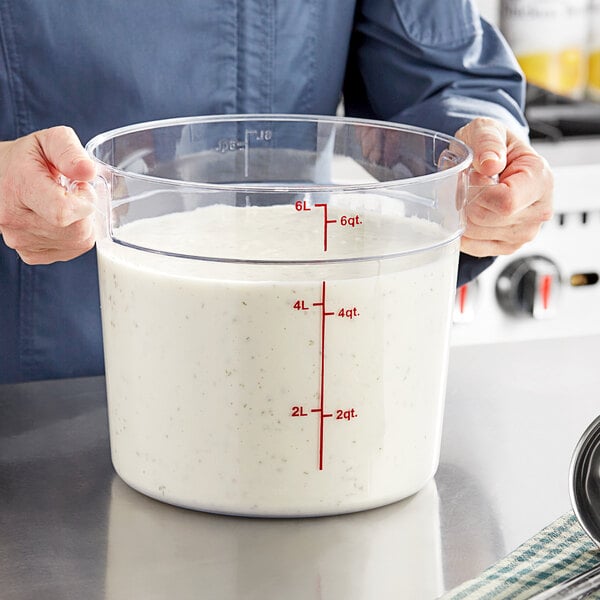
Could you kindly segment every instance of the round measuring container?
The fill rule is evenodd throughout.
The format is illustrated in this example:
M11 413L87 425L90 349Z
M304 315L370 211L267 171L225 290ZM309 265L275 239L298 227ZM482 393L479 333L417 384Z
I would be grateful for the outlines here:
M97 243L112 459L117 473L132 487L154 498L184 507L228 514L266 516L309 516L350 512L387 504L417 492L435 473L438 462L447 367L449 333L471 153L465 145L449 136L411 127L372 121L275 115L188 118L148 123L112 131L94 138L87 147L99 166L100 210L107 218Z

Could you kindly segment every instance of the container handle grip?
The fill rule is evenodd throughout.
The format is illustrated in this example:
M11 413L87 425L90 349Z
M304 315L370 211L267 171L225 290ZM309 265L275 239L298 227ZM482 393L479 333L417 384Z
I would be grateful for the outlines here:
M462 181L463 185L459 186L459 192L457 195L457 209L461 210L474 201L481 193L490 188L499 184L499 175L488 176L478 173L471 164L463 173ZM442 171L459 165L464 160L449 148L441 152L437 162L438 169Z
M467 184L467 192L465 198L465 206L473 202L484 191L499 184L499 175L487 176L480 173L471 166L466 172Z
M100 239L108 236L109 229L110 199L110 187L106 178L102 175L96 175L93 180L87 181L71 180L61 174L59 177L59 184L69 192L90 202L93 206L96 214L95 227L96 239Z

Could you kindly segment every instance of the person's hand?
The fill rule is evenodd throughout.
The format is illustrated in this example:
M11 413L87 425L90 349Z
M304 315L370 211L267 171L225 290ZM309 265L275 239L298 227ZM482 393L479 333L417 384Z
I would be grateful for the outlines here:
M457 131L455 136L471 147L474 155L473 168L479 173L488 177L499 175L498 185L483 189L466 207L466 229L461 241L461 250L467 254L479 257L511 254L536 236L543 222L549 220L553 213L553 175L545 159L535 152L528 142L514 134L498 121L486 118L477 118Z
M24 262L31 264L47 264L71 259L87 251L94 245L93 206L90 201L69 191L60 184L60 176L83 182L93 180L95 173L95 166L72 129L61 126L39 131L15 140L0 143L0 232L6 245L16 250Z

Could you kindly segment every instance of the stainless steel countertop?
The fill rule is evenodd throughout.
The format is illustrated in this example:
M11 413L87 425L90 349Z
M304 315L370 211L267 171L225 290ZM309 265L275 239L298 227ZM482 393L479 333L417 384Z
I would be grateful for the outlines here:
M339 517L287 520L252 519L204 514L168 506L131 491L113 472L110 461L103 377L0 386L0 595L3 600L76 600L232 599L341 600L392 599L429 600L480 572L570 508L567 483L570 455L580 435L600 410L599 336L574 339L452 347L441 462L435 481L410 499L379 509Z

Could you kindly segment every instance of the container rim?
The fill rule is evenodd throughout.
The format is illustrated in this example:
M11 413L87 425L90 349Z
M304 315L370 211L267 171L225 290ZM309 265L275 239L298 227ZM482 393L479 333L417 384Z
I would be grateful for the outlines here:
M111 173L133 179L214 192L222 191L243 192L275 193L284 192L334 192L339 193L401 187L421 182L425 183L452 176L463 171L471 165L473 157L470 147L460 140L450 135L429 129L395 122L341 116L255 113L247 114L222 114L199 116L170 118L137 123L103 132L91 138L85 147L92 160ZM103 161L94 155L94 151L104 143L132 133L176 126L211 123L243 122L241 121L270 122L325 123L376 128L416 134L433 139L433 144L438 139L461 150L465 157L457 164L437 172L407 178L376 182L333 184L296 184L282 183L256 184L191 182L131 172Z

